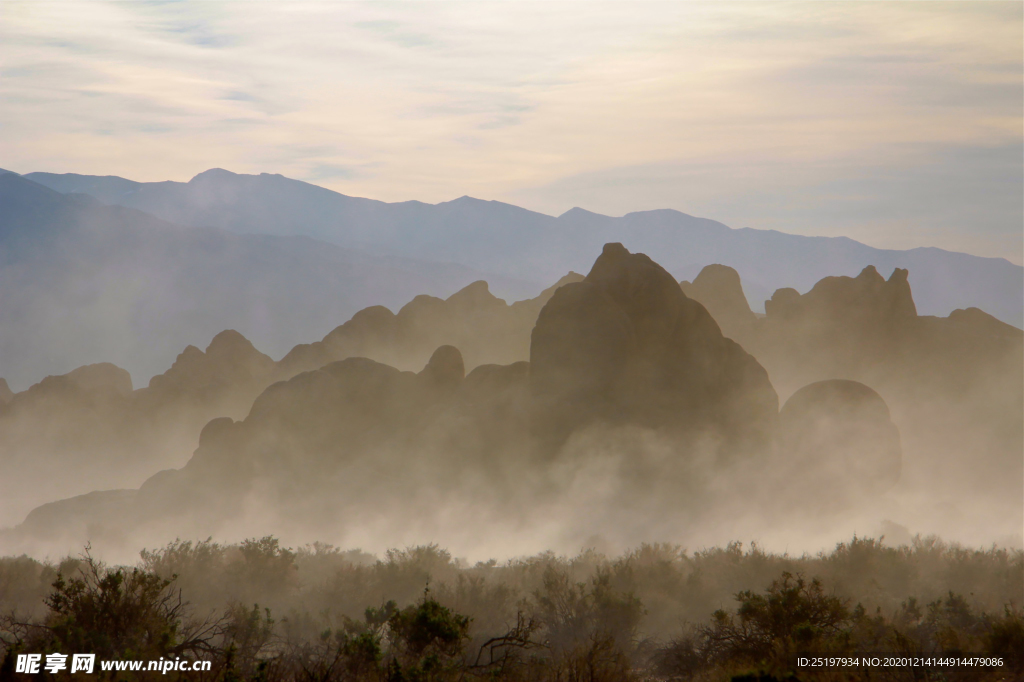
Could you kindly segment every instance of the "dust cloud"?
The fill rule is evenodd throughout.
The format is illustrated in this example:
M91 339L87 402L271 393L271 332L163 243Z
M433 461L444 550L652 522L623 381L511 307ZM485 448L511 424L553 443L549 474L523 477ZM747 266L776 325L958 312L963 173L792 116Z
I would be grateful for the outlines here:
M651 259L610 243L587 276L571 274L536 298L507 305L479 281L445 300L421 295L396 313L378 306L363 310L320 341L298 346L276 363L231 330L216 336L205 351L189 346L168 371L135 391L124 371L112 366L89 366L6 397L0 411L4 464L0 553L59 558L90 544L97 557L131 563L142 547L160 547L179 538L232 542L272 535L290 547L319 541L381 555L390 548L435 543L469 562L593 548L619 554L644 543L667 542L695 549L753 540L770 552L812 553L859 534L906 545L916 535L934 535L972 547L1022 547L1022 332L974 308L944 318L918 316L904 270L886 280L871 267L858 276L826 278L806 294L780 289L766 305L766 317L752 314L732 268L711 265L692 283L679 283Z

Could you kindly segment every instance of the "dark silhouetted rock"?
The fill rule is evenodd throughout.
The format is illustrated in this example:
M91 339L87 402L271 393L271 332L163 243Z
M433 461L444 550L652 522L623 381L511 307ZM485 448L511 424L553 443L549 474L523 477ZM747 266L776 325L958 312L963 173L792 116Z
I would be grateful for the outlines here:
M797 315L799 308L800 293L795 289L791 288L783 288L775 291L771 299L765 302L766 315L773 319L791 319Z
M90 537L94 540L102 541L110 538L96 536L94 521L120 518L138 494L138 490L105 490L92 492L74 497L45 504L32 510L19 527L20 531L38 540L59 540L69 537Z
M950 313L948 320L954 325L963 329L967 329L979 334L995 338L1014 340L1020 340L1024 335L1022 330L1005 323L977 308L972 307L965 309L957 309Z
M28 402L60 396L83 395L96 395L126 397L132 393L132 385L130 373L110 363L99 363L80 367L64 375L47 377L24 392L16 395L15 402Z
M418 375L431 386L442 389L453 389L458 387L462 382L465 376L465 369L463 359L459 350L453 346L445 345L438 348L433 354L424 369Z
M543 452L555 452L574 430L596 421L671 429L695 437L716 438L720 453L764 449L773 435L779 402L763 368L736 343L724 337L715 322L701 304L686 297L676 280L644 254L631 254L619 244L608 244L583 282L562 286L541 312L532 336L530 381L533 400L533 431Z
M151 379L149 386L153 393L170 393L209 394L227 389L243 390L251 385L264 383L274 371L275 363L271 358L260 352L241 334L233 330L226 330L214 336L205 353L194 346L189 346L181 353L168 371ZM265 386L259 385L259 391Z
M474 282L446 299L423 295L417 296L395 314L380 305L364 309L347 322L331 331L322 341L296 346L279 363L277 378L287 379L302 371L309 371L348 357L366 357L404 369L421 368L435 349L442 345L451 345L461 350L467 369L484 364L507 364L528 359L530 334L541 309L559 287L567 283L582 280L582 275L570 273L535 298L509 304L493 295L485 281Z
M791 318L813 318L818 321L828 321L845 326L858 326L874 324L892 325L918 317L908 280L908 270L896 268L886 281L873 266L867 266L856 278L846 277L827 277L818 282L806 295L794 296L788 289L773 295L770 308L766 304L766 313L770 319L776 315Z
M767 318L759 319L741 343L766 368L779 395L789 395L808 384L831 379L846 379L863 383L883 394L902 437L903 470L911 481L942 481L948 496L961 497L969 489L1021 504L1020 478L1024 475L1024 423L1021 419L1024 408L1024 333L977 309L956 310L946 318L917 315L906 269L895 269L887 281L873 268L866 268L856 277L828 277L803 295L792 289L780 289L766 304Z
M718 264L713 264L704 267L692 283L685 281L679 283L687 296L701 303L718 323L724 333L730 338L737 339L745 334L756 319L744 294L739 274L731 267Z
M210 419L221 416L243 417L255 399L272 380L275 363L234 330L217 334L204 352L190 345L167 372L154 378L148 387L133 391L130 373L109 363L84 366L64 375L49 377L14 396L0 415L0 468L16 471L16 476L0 477L0 526L25 514L8 506L43 501L100 486L119 487L134 485L157 469L183 465L196 447L199 431ZM66 474L55 480L51 473L58 468Z
M825 380L803 387L787 400L779 415L781 454L792 472L793 482L810 490L821 491L825 489L860 494L881 492L891 487L900 479L902 454L900 432L892 422L888 407L879 394L864 384L848 380Z
M110 363L99 363L80 367L65 375L66 379L84 391L109 391L122 396L128 396L133 391L131 376L127 371Z
M8 404L12 399L14 394L9 387L5 379L0 378L0 405Z
M401 523L461 519L467 508L515 518L537 494L560 499L598 479L628 493L607 498L609 507L634 503L647 491L654 515L668 509L713 507L719 476L736 474L740 491L746 475L770 499L764 508L793 503L800 515L827 496L843 514L852 498L876 495L901 477L919 483L940 463L958 485L979 470L976 489L991 490L997 473L1019 498L1022 333L973 308L944 318L917 317L903 270L884 281L872 268L855 277L828 278L803 296L794 290L777 290L766 318L752 321L741 345L724 336L712 315L650 258L609 243L586 278L571 276L536 299L507 305L478 282L445 300L421 295L394 314L382 307L367 308L319 342L298 348L274 370L245 340L228 333L203 352L190 347L156 384L127 398L111 391L109 401L161 407L155 412L132 407L126 418L140 423L139 452L155 439L147 420L205 395L259 393L247 413L212 412L208 401L189 418L207 417L189 433L195 453L182 469L162 471L146 480L136 495L115 495L56 507L33 517L32 527L101 529L111 537L123 534L143 542L161 529L169 537L297 531L302 534L370 527L401 508ZM766 455L709 473L701 453ZM710 290L741 291L729 272L712 268L706 281ZM530 340L530 362L480 362L495 357L522 358L524 339ZM786 395L796 390L781 414L769 375ZM793 488L771 478L783 469ZM244 392L228 388L259 376ZM734 294L727 309L744 317ZM0 425L13 413L10 405L0 411ZM536 452L563 457L529 459Z

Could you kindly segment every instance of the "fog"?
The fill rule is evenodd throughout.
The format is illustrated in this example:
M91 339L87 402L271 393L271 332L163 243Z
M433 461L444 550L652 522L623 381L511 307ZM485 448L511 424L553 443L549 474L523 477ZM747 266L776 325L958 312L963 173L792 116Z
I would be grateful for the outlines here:
M235 331L218 335L205 351L186 349L168 371L134 392L122 369L100 365L50 379L10 398L0 414L5 467L0 552L58 559L90 544L96 557L132 564L142 547L160 547L176 538L233 542L271 534L293 548L317 541L381 555L390 548L435 543L469 562L596 548L615 555L649 542L669 542L693 549L754 541L770 552L813 553L858 534L906 544L915 536L935 535L970 547L1023 546L1021 332L973 308L941 319L917 316L905 270L885 279L870 267L858 277L827 278L805 295L777 291L762 318L751 314L735 271L715 265L682 286L650 259L610 244L587 277L571 274L534 299L508 305L479 282L444 300L421 295L395 313L380 307L367 308L317 342L297 347L276 363Z
M804 651L978 655L1020 673L1024 569L1022 332L973 307L942 318L918 316L906 270L825 278L803 295L792 289L776 290L761 316L752 313L736 270L714 263L681 283L648 256L610 242L585 276L571 272L533 299L506 304L478 280L446 299L420 295L396 311L372 305L326 335L273 360L234 329L221 332L203 349L190 345L144 388L133 388L128 372L112 364L89 365L0 397L0 456L3 466L0 544L0 649L9 668L21 651L94 651L106 660L137 656L210 663L209 679L295 680L467 679L628 681L731 678L755 665L778 676L794 669L793 641Z

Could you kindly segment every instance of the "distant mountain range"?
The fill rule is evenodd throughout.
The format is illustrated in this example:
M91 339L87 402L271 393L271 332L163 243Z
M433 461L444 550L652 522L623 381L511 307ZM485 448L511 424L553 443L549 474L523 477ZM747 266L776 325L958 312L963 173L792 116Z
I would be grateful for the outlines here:
M575 209L555 218L499 202L463 198L435 205L412 201L393 204L352 197L277 175L239 175L215 168L187 182L140 183L116 177L0 173L0 373L17 391L46 376L107 360L129 370L138 386L165 369L186 344L204 345L225 327L239 330L261 350L278 359L297 343L319 338L363 307L380 303L395 310L420 293L446 297L475 280L487 279L494 293L508 299L530 298L571 270L585 270L609 241L655 256L678 279L692 279L705 264L720 263L736 268L754 311L778 288L792 287L804 292L825 275L854 274L871 264L886 276L896 267L906 268L919 313L945 315L958 308L978 307L1019 328L1024 322L1024 269L1007 261L925 248L906 251L878 250L845 238L808 237L728 226L669 210L632 213L618 219Z
M452 263L536 283L535 293L571 270L585 271L606 242L622 242L628 249L653 255L678 279L692 279L705 264L720 263L738 270L754 311L763 311L763 303L777 288L792 287L804 292L826 275L855 275L872 264L886 277L895 268L907 268L920 314L946 315L957 308L977 307L1019 328L1024 324L1024 269L1003 259L980 257L933 248L920 248L903 251L876 249L847 238L811 237L748 228L732 229L720 223L670 210L640 212L614 218L575 208L556 218L502 203L466 197L434 205L414 201L390 203L346 196L314 185L271 174L242 175L215 168L198 175L188 182L140 183L116 177L30 173L27 178L61 192L89 194L104 203L132 207L181 225L218 227L235 232L287 236L302 235L342 246L383 254Z
M396 309L421 293L447 296L476 280L488 278L507 290L529 292L531 285L460 266L393 256L373 255L302 237L238 234L217 228L180 227L132 208L105 205L85 194L61 194L17 174L0 174L0 374L18 391L48 375L62 374L84 364L111 361L131 372L137 387L167 368L186 344L206 345L223 328L237 328L267 353L280 357L297 343L319 338L364 307L379 303Z

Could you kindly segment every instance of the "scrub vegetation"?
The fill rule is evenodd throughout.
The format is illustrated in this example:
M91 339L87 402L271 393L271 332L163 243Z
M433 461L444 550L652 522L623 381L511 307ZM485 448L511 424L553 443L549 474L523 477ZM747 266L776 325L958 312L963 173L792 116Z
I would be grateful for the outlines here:
M4 679L11 679L18 652L96 652L99 659L205 658L214 662L210 672L170 673L187 679L365 681L430 680L588 680L869 679L859 670L808 672L795 669L797 653L845 656L879 651L910 655L974 655L1003 658L1004 667L956 669L942 680L1007 680L1024 675L1024 552L999 548L970 549L925 537L895 548L880 539L854 538L829 552L795 557L737 544L691 552L669 544L647 544L614 558L589 549L574 556L540 555L469 565L434 544L390 551L381 558L317 543L293 550L268 537L231 544L179 541L143 553L135 566L105 566L87 552L54 564L21 557L0 559ZM889 679L916 679L909 668ZM157 674L142 672L117 679L141 679Z

